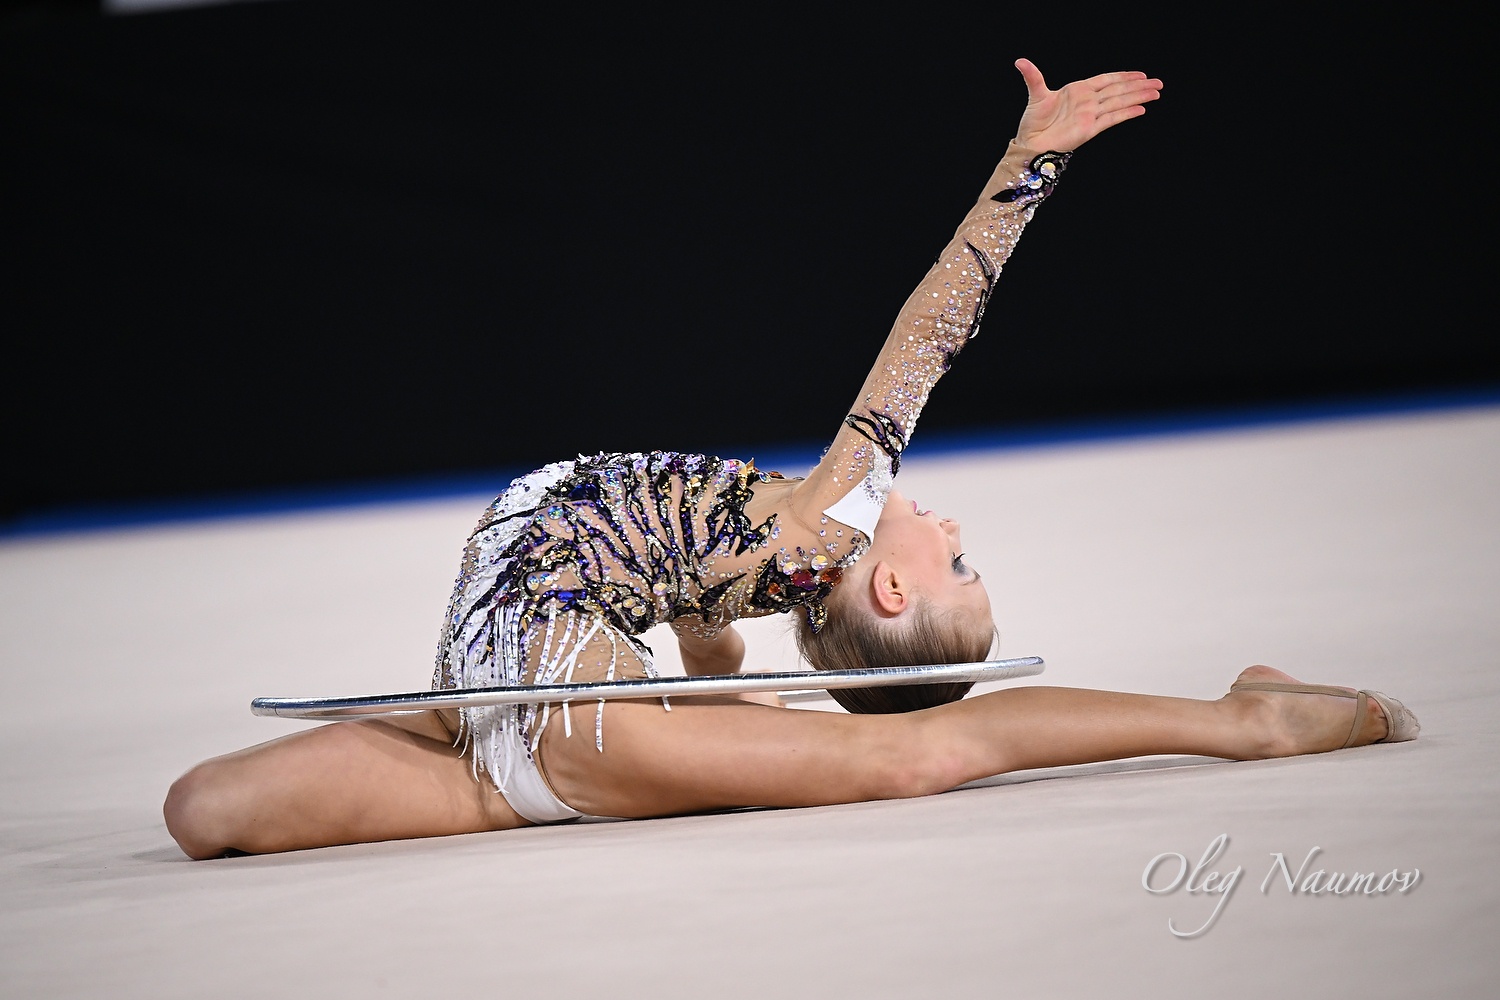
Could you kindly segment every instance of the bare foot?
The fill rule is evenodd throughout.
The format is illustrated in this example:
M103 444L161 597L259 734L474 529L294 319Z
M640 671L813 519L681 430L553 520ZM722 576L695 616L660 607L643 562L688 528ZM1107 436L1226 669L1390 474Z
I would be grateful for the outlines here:
M1276 757L1327 751L1343 747L1348 739L1357 708L1357 700L1338 696L1285 692L1241 691L1225 695L1226 699L1240 700L1254 715L1254 724L1263 731L1267 743L1263 756ZM1361 746L1383 739L1389 732L1385 715L1375 700L1369 700L1367 712L1353 745ZM1296 684L1305 683L1284 672L1264 665L1254 665L1241 672L1236 681ZM1340 688L1353 693L1353 688Z

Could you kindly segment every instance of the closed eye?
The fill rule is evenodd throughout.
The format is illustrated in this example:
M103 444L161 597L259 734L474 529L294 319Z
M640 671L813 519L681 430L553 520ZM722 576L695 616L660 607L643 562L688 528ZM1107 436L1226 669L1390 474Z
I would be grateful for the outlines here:
M963 562L964 553L960 553L955 555L952 561L952 567L954 572L959 575L969 577L963 582L966 584L976 582L980 579L980 574Z

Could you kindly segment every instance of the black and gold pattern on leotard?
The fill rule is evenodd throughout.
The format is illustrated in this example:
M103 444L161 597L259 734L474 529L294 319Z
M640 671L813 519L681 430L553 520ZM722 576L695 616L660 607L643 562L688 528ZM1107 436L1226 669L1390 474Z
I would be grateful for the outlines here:
M775 513L756 523L747 512L756 482L780 476L760 473L753 464L709 456L661 453L603 454L549 466L518 479L492 503L468 541L440 639L433 684L440 689L566 683L576 678L609 680L632 663L654 677L651 652L638 638L652 626L669 622L700 637L710 637L735 619L803 608L817 621L822 615L821 601L839 578L840 568L864 552L864 535L831 523L784 531ZM476 765L503 789L515 765L517 739L530 753L548 724L552 706L512 705L461 709L461 732ZM603 749L603 702L594 718L594 742ZM572 718L564 702L561 708L565 730Z
M906 447L907 437L897 422L885 413L873 411L867 414L852 413L845 417L844 423L854 429L884 452L890 463L890 473L893 477L899 470L901 457Z
M1048 151L1036 156L1029 162L1027 170L1013 186L1002 189L991 196L991 200L1005 204L1033 202L1048 197L1071 157L1071 152Z
M713 581L710 565L715 555L739 555L765 546L774 528L774 518L753 526L743 510L760 475L751 464L677 453L654 453L647 455L606 454L580 460L570 474L550 489L517 553L526 586L526 622L550 611L583 611L601 616L611 625L629 635L638 635L656 624L686 615L711 616L725 581Z
M765 564L756 576L751 601L752 606L782 613L787 613L799 608L803 609L814 632L819 631L828 617L824 601L842 576L843 569L840 565L824 563L816 569L802 568L783 568L772 561ZM817 563L820 557L814 557L812 562Z
M597 617L626 636L637 636L658 624L688 617L694 632L710 635L737 618L790 610L821 602L839 577L839 564L858 556L859 547L840 530L813 546L776 547L782 533L774 515L755 525L745 511L755 483L766 477L750 463L708 456L663 452L646 454L603 454L579 459L564 476L528 498L523 505L491 508L472 536L447 624L452 634L488 634L475 615L492 615L495 607L516 606L522 634L550 616L576 612ZM481 560L497 561L484 535L501 518L524 519L524 529L513 535L501 556L506 569L477 589ZM735 557L762 551L766 558L749 562Z

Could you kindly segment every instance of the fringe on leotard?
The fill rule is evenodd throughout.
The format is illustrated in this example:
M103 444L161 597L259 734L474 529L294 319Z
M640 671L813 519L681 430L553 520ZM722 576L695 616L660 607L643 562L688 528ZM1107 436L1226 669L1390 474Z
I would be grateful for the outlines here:
M606 680L615 679L623 645L642 663L648 676L657 676L648 649L596 615L574 610L528 614L517 579L517 551L548 489L573 471L577 463L564 462L548 466L517 480L494 501L469 542L450 603L437 656L433 685L434 689L475 688L571 682L581 653L602 633L611 643ZM528 758L533 754L553 713L552 704L490 706L461 709L457 745L471 755L476 777L483 771L503 794L516 767L515 748L523 748ZM603 701L595 712L595 745L603 750ZM566 703L561 706L566 734L572 735L571 709ZM529 651L537 644L535 674L528 676Z

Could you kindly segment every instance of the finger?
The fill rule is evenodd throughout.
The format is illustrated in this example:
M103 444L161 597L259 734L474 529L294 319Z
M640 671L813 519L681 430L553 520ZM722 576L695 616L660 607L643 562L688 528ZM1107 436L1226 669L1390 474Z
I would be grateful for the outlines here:
M1127 106L1143 104L1161 98L1161 92L1156 89L1144 88L1109 94L1098 98L1096 102L1096 108L1101 113L1113 111Z
M1094 94L1105 94L1117 92L1137 90L1161 90L1164 85L1160 79L1141 76L1112 82L1094 90Z
M1021 57L1015 61L1014 65L1020 72L1027 87L1030 99L1037 100L1047 95L1048 91L1042 72L1031 61Z
M1083 82L1092 90L1097 91L1114 84L1148 79L1144 72L1130 71L1124 72L1108 73L1089 78Z
M1122 93L1158 92L1163 89L1163 82L1158 79L1136 79L1138 80L1122 81L1103 88L1095 92L1096 96L1101 97Z

